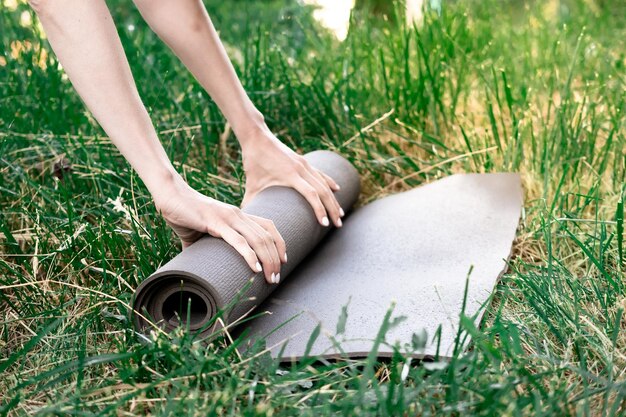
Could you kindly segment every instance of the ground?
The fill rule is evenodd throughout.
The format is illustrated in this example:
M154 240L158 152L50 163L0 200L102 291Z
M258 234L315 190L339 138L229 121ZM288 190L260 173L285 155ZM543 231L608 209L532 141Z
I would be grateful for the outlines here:
M248 92L278 136L300 153L324 147L347 156L363 175L364 191L359 204L458 172L520 171L525 191L525 207L510 266L497 288L479 329L468 319L459 320L463 334L473 336L471 351L457 354L449 363L411 363L401 354L381 363L373 356L355 362L278 364L261 354L241 357L221 339L206 347L182 332L144 345L136 338L126 317L134 287L180 250L179 243L155 210L146 189L106 137L76 95L45 40L35 16L23 2L4 0L0 8L0 412L15 415L323 415L556 415L599 416L626 415L626 284L624 277L625 122L626 10L623 2L563 1L444 1L413 27L375 21L362 15L342 43L315 24L310 9L292 1L241 1L241 8L214 1L206 2ZM169 154L191 185L208 195L237 205L243 194L239 149L215 105L162 43L146 27L129 1L109 1L140 92Z

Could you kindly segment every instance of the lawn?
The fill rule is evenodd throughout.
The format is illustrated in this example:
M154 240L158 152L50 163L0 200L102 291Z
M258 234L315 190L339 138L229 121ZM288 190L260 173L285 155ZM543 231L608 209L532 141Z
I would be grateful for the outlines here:
M84 107L52 53L34 15L22 1L0 0L0 414L51 416L61 415L250 416L387 415L626 416L626 292L624 242L624 204L626 185L626 3L588 0L504 1L444 1L411 27L360 14L342 43L314 21L311 8L288 0L205 1L248 92L274 131L285 143L301 152L329 148L349 158L362 174L363 188L360 204L458 172L521 172L525 194L525 207L509 268L496 289L480 328L466 318L459 319L461 337L472 335L473 342L468 352L459 352L448 362L411 362L399 352L391 360L317 361L313 358L294 364L279 364L260 352L243 357L221 336L207 347L182 331L142 345L128 320L128 306L136 285L180 251L179 242L156 211L147 190ZM131 1L109 1L138 87L171 159L192 186L209 196L238 205L243 195L243 177L238 146L214 103L140 18Z

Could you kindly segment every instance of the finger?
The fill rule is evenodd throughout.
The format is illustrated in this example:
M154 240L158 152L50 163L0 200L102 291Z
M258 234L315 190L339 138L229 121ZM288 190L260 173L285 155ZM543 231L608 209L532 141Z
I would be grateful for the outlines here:
M321 171L318 170L318 171L322 176L334 192L335 191L339 191L341 187L339 185L333 178L326 174Z
M245 238L231 227L225 224L218 237L220 237L230 245L240 254L241 254L247 263L254 272L262 272L262 267L256 254L247 242Z
M254 232L263 240L266 249L270 257L271 266L272 268L270 276L271 282L278 283L280 279L280 270L282 263L280 253L271 233L270 233L253 219L246 215L245 214L245 219Z
M257 223L267 231L271 234L281 259L285 264L287 261L286 244L283 238L277 229L273 221L265 218L252 215L247 216Z
M319 172L324 178L332 189L335 191L339 191L341 188L339 184L331 177L323 172L319 171ZM340 204L339 209L339 213L342 218L346 214Z
M293 187L307 200L313 210L318 222L324 226L329 226L329 221L325 207L320 198L316 189L310 184L302 178L298 179Z
M331 190L325 180L321 176L317 177L315 171L313 172L308 172L304 174L304 179L308 181L316 190L330 217L336 227L342 227L342 222L339 210L340 206Z
M263 240L271 258L272 266L273 268L271 272L275 274L273 279L270 273L270 280L274 283L278 283L280 280L280 275L282 263L281 258L282 260L281 253L285 252L280 250L272 234L261 225L249 216L246 214L246 220L252 228Z
M254 250L262 265L267 283L276 283L276 276L280 271L280 260L272 238L270 234L252 220L248 219L243 215L238 221L233 222L231 226L245 238L249 246Z
M340 187L331 177L319 170L315 170L322 183L323 184L327 184L331 189L331 191L339 191ZM334 193L332 193L333 198L337 205L340 218L346 214L343 209L339 203ZM341 224L341 219L337 222Z

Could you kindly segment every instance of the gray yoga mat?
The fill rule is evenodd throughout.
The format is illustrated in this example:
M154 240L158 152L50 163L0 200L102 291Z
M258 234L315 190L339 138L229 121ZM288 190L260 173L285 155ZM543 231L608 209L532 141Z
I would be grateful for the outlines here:
M178 325L180 316L186 323L188 299L190 301L189 329L193 331L201 330L201 335L209 335L220 325L219 321L207 326L213 316L221 309L233 305L221 319L224 324L232 323L270 295L278 286L266 282L262 273L254 273L241 256L223 240L206 235L176 256L147 279L137 288L133 302L133 310L142 314L133 314L133 321L140 332L150 331L150 325L144 318L148 318L168 332ZM244 212L272 220L286 243L289 260L281 269L281 284L289 280L289 275L332 228L319 225L309 204L296 190L285 187L271 187L262 191L244 208ZM360 190L360 182L358 172L346 159L330 151L316 151L304 155L308 162L333 178L342 188L334 194L346 214L356 201Z
M378 357L392 356L396 341L402 347L411 344L413 335L426 331L428 342L424 351L401 350L417 358L438 356L446 359L452 355L468 277L469 283L464 314L479 323L484 311L481 307L488 299L506 266L521 213L522 197L520 178L517 174L498 173L494 174L457 174L408 191L380 199L356 210L345 220L343 228L330 235L298 268L288 281L251 314L264 314L236 329L232 337L238 337L247 329L248 344L263 335L272 356L288 360L298 360L307 352L308 339L318 324L322 327L308 354L327 358L344 357L363 357L368 355L387 311L394 302L391 319L403 316L404 320L387 332L384 341L378 348ZM344 305L347 316L341 330L338 326Z
M229 330L234 338L243 334L248 344L263 336L272 356L296 361L305 355L360 357L368 354L387 310L394 303L393 317L405 316L404 320L388 331L384 343L378 347L378 356L391 356L394 343L409 344L414 334L425 330L430 338L426 349L411 355L419 357L434 355L438 345L442 358L451 355L462 305L466 280L471 266L465 315L483 317L480 307L489 297L498 279L505 269L521 212L522 196L519 176L515 174L458 174L405 192L380 199L346 215L343 228L330 232L318 224L307 202L294 190L281 187L266 190L246 207L247 212L272 219L286 241L290 261L282 267L280 285L267 284L261 274L254 275L240 256L223 241L207 236L179 254L139 286L134 301L134 309L150 316L167 331L179 324L174 313L191 298L192 312L189 328L194 331L205 325L216 311L232 302L235 307L223 318L226 324L245 316L260 315ZM319 151L305 155L312 164L333 177L342 186L336 197L346 212L358 198L359 175L345 159L331 152ZM150 330L147 322L135 314L134 321L140 332ZM310 335L318 324L322 328L319 336L306 352ZM252 277L252 285L238 301L236 296ZM347 315L342 331L336 332L344 307Z

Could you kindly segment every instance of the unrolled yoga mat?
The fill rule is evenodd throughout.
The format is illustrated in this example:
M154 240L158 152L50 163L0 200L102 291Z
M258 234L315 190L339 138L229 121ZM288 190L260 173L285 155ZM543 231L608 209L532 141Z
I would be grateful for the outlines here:
M343 228L330 235L281 287L253 313L272 312L255 318L247 327L250 341L266 335L266 344L274 357L280 354L283 359L298 359L305 353L310 336L317 325L321 323L321 331L308 354L326 357L362 357L368 355L388 309L394 301L393 318L404 315L405 319L386 333L385 343L378 347L378 356L391 356L396 341L402 345L411 344L413 335L425 330L430 340L424 351L410 353L416 357L450 357L454 347L468 274L469 282L465 315L480 321L484 310L480 308L490 296L498 279L506 268L521 213L522 195L519 175L499 173L495 174L463 174L450 176L409 191L383 198L356 210L345 220ZM347 306L347 317L342 334L336 334L343 306ZM237 329L233 336L237 338L244 329ZM440 338L434 338L440 325Z
M482 317L481 306L489 297L499 277L505 270L521 211L522 199L520 180L516 174L465 174L451 176L406 192L380 199L347 215L342 228L331 232L322 240L327 229L318 226L312 211L305 201L293 190L279 187L256 199L245 209L251 213L271 218L285 239L290 262L283 267L281 285L267 285L261 274L256 275L247 294L256 298L240 300L227 317L227 321L235 320L257 305L250 315L264 314L236 327L233 336L245 335L249 343L260 337L264 338L272 356L297 360L305 354L310 335L319 323L322 330L307 354L325 357L360 357L368 354L388 308L394 303L393 317L404 316L405 320L389 330L383 344L378 347L379 356L391 356L393 343L410 344L414 333L426 330L430 341L425 350L414 354L419 357L434 355L438 344L440 356L449 356L452 352L463 301L466 280L471 267L465 316ZM207 237L188 248L159 270L138 288L135 300L135 310L147 306L147 313L168 330L179 323L172 313L183 299L207 308L193 308L190 323L191 330L197 329L230 300L252 275L244 261L226 244L218 239ZM358 194L358 176L347 160L328 152L315 152L306 156L312 164L335 178L343 188L336 194L344 209L352 205ZM347 314L343 331L336 335L337 325L345 305ZM135 323L144 331L147 323L135 315ZM440 335L436 341L432 339L440 326Z

